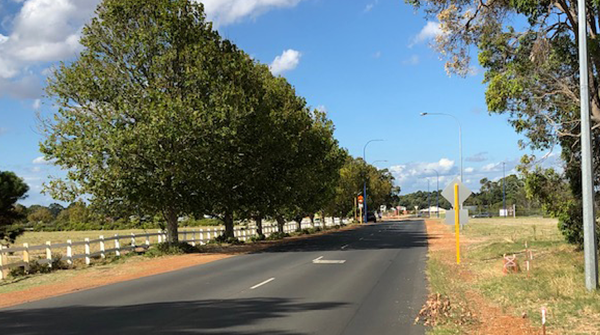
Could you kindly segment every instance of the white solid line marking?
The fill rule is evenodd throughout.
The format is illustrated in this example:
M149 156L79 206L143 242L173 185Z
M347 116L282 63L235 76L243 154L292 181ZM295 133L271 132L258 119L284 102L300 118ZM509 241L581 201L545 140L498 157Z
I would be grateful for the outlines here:
M317 258L312 261L313 264L341 264L345 263L345 260L322 260L323 256L322 256L318 258Z
M361 241L365 238L362 237L358 239L360 240L358 241Z
M341 247L342 250L348 247L348 244L344 245Z
M275 280L275 278L271 278L269 279L264 281L250 288L251 290L252 288L252 290L264 285L274 280Z
M312 261L312 262L316 262L322 259L324 256L321 256L317 258Z

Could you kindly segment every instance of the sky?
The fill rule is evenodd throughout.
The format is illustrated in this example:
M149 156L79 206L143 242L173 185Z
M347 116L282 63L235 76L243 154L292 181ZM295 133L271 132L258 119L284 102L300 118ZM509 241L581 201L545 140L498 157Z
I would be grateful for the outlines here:
M325 110L336 125L335 137L353 156L362 156L365 143L373 139L383 139L367 145L366 160L378 167L391 169L404 195L419 190L435 189L437 169L441 189L459 174L458 124L449 116L420 116L421 112L451 114L460 120L463 135L464 181L475 192L482 178L497 180L502 177L504 161L507 174L513 173L522 155L532 153L518 149L518 141L523 137L515 133L503 115L490 115L486 110L483 71L476 63L467 77L448 76L444 69L444 63L431 45L439 30L437 22L399 0L199 0L204 3L207 15L223 37L231 40L255 59L268 65L274 74L284 76L312 107ZM46 76L56 63L73 61L82 48L78 42L82 28L90 19L99 0L0 0L0 170L14 171L30 185L30 192L22 204L49 204L56 201L40 192L51 176L63 176L65 172L45 160L39 150L39 143L43 138L38 130L38 115L51 116L55 109L43 92ZM558 152L535 154L548 157L547 164L557 164Z

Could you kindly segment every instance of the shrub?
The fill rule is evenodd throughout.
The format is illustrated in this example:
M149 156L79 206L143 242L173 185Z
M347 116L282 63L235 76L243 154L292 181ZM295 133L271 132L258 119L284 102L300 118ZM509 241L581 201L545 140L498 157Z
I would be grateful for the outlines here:
M150 257L157 257L167 255L175 255L195 253L199 252L199 249L185 242L180 242L174 243L164 242L158 244L155 246L150 248L145 254L145 256Z
M219 235L214 239L208 242L210 243L222 244L226 244L237 245L245 243L241 241L238 238L234 237L226 237L223 235Z
M256 235L251 237L251 241L253 242L257 242L262 241L266 239L266 236L263 234L259 234L261 235Z
M273 233L266 238L268 240L277 240L285 238L291 236L287 233L286 233L277 232Z

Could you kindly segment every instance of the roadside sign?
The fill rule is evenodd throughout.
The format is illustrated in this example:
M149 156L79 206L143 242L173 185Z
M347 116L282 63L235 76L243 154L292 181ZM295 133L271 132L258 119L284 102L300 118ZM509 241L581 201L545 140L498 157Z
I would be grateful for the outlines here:
M364 200L362 199L364 199L362 195L360 195L359 194L358 199L359 204L362 204Z
M467 198L472 194L472 191L462 184L459 177L456 177L453 181L449 183L447 187L441 193L444 198L449 201L454 208L454 185L457 184L459 185L459 203L462 205Z
M455 225L455 211L453 210L447 210L446 212L446 216L444 220L444 223L448 225ZM462 226L468 223L469 214L469 211L465 209L461 209L459 213L460 218L458 223Z
M362 209L363 207L363 203L359 203L359 209Z

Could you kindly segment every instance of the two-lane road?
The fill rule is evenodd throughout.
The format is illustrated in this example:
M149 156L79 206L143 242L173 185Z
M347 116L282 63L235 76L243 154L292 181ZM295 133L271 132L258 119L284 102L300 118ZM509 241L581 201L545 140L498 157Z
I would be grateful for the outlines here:
M404 221L375 224L284 244L257 253L238 256L177 271L120 283L0 310L0 334L230 334L234 335L251 334L361 334L365 335L406 334L424 334L424 328L412 324L426 297L426 280L424 272L427 250L427 238L422 221Z

